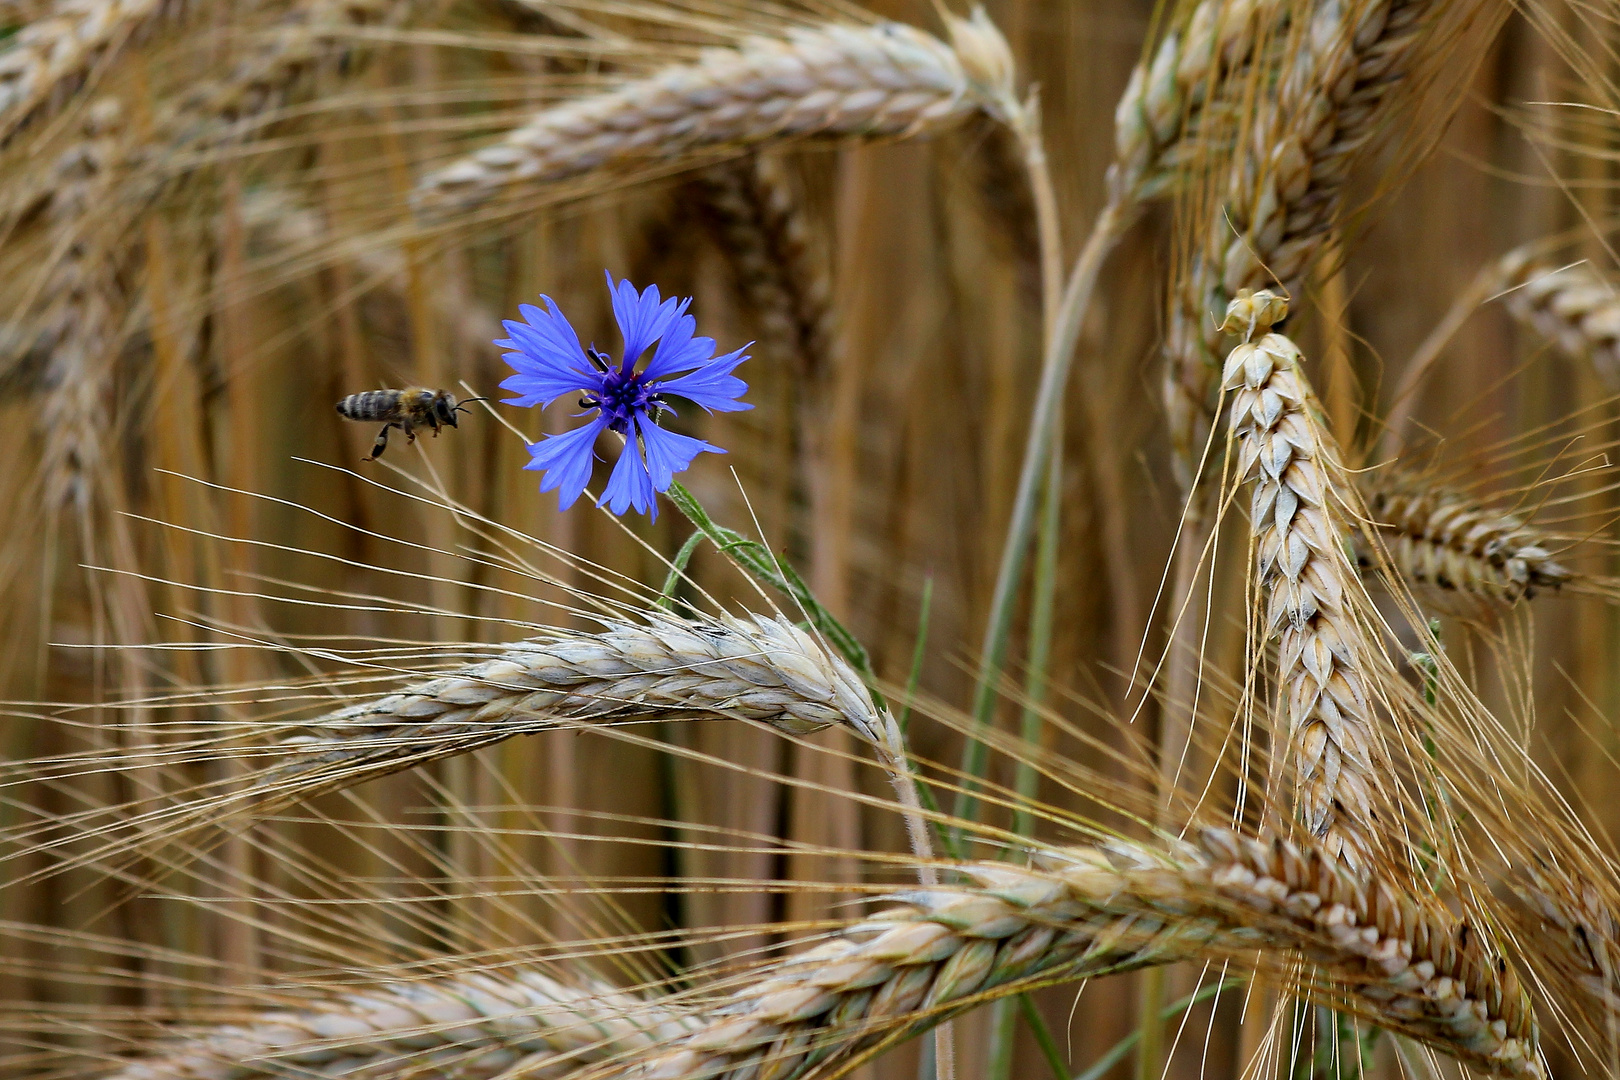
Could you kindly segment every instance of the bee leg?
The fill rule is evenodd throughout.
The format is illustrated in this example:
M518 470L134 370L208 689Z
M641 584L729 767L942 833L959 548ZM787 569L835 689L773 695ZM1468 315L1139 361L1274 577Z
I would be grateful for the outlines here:
M407 437L408 443L413 444L416 440L414 428L410 422L406 421L401 426Z
M370 454L361 460L368 461L373 461L380 457L386 448L389 428L392 425L384 425L378 434Z

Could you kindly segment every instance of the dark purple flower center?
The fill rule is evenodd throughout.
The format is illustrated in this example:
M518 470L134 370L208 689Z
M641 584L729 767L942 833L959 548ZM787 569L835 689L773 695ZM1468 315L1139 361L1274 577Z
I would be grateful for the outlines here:
M611 364L608 357L593 348L587 353L602 371L602 386L600 392L583 397L580 402L583 408L597 408L609 422L610 429L621 434L628 434L635 415L666 407L658 392L659 382L645 382L639 372L624 370Z

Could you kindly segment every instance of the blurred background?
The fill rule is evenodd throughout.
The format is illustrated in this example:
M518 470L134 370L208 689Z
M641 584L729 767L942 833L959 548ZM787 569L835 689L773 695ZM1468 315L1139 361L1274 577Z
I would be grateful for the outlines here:
M142 650L149 643L283 643L325 650L523 637L531 624L581 625L564 589L472 557L483 519L535 539L522 549L563 584L612 594L616 575L657 588L690 526L667 505L656 522L558 506L522 467L527 439L573 426L574 403L464 415L459 428L362 464L376 431L338 416L332 403L359 390L417 384L491 396L507 371L490 339L540 292L555 299L586 341L618 346L601 272L692 298L699 328L729 350L751 341L749 413L680 416L680 426L730 450L701 458L685 480L715 517L784 551L895 687L918 686L911 741L922 760L953 765L1022 452L1041 355L1040 277L1031 197L1013 139L991 119L971 118L929 138L801 143L700 165L536 189L518 206L424 225L411 209L416 182L544 104L751 30L843 13L832 7L456 2L329 5L266 3L168 4L0 135L1 385L0 698L83 708L15 707L0 729L10 762L120 741L141 725L253 713L252 693L155 712L99 704L289 678L321 664L268 649ZM570 896L559 880L797 882L795 887L625 887L612 917L637 931L743 928L690 946L687 963L770 944L768 925L846 913L849 884L903 872L852 853L905 850L897 817L844 794L887 790L841 734L797 742L741 725L669 725L628 738L567 732L534 736L325 799L317 813L378 828L372 844L312 818L266 823L188 872L144 868L146 888L83 869L0 890L0 920L140 943L115 955L75 936L23 935L0 962L0 999L77 1023L13 1027L12 1069L73 1074L37 1045L115 1053L118 1026L198 1013L206 984L252 983L301 966L283 931L319 920L292 910L320 891L433 901L419 925L386 912L320 930L364 964L528 948L609 932L597 900ZM1368 164L1354 178L1354 225L1304 291L1295 330L1336 433L1355 462L1379 463L1381 423L1406 362L1483 269L1518 244L1566 233L1568 257L1608 270L1614 135L1609 116L1531 103L1591 100L1593 72L1612 71L1613 22L1577 4L1511 13L1468 82L1439 146L1412 168ZM1128 784L1150 783L1163 701L1142 691L1181 600L1163 590L1182 507L1164 430L1159 349L1180 215L1169 204L1151 210L1108 261L1066 405L1057 601L1048 701L1072 726L1043 728L1049 748ZM1469 315L1419 389L1405 463L1588 541L1559 556L1592 576L1609 572L1611 389L1595 365L1555 350L1490 298ZM1490 701L1522 719L1539 756L1601 831L1614 824L1615 618L1601 598L1545 594L1489 620L1449 617L1444 638ZM1025 86L1038 84L1066 251L1074 252L1103 199L1116 102L1163 14L1145 0L990 0ZM1136 975L1037 996L1076 1075L1137 1027ZM1193 1012L1174 1053L1171 1076L1236 1076L1257 1035L1238 992ZM1209 581L1206 711L1221 712L1242 669L1245 609L1240 555ZM107 769L0 806L0 818L142 797L141 783ZM754 587L705 549L691 578L720 602L759 606ZM959 1022L963 1076L979 1076L989 1015ZM871 14L943 33L928 3L874 3ZM865 1068L870 1077L917 1076L915 1041ZM328 878L312 883L275 856L279 844L323 863ZM1021 1026L1013 1075L1044 1067ZM14 34L49 5L4 3ZM1085 801L1049 781L1038 797L1058 809ZM1175 972L1173 999L1213 975ZM1012 786L1015 762L995 755L990 776ZM14 879L49 862L41 855L7 864ZM1016 731L1019 708L1009 700L996 722ZM525 874L555 890L521 896ZM482 842L473 821L509 830ZM1018 632L1008 678L1023 672Z

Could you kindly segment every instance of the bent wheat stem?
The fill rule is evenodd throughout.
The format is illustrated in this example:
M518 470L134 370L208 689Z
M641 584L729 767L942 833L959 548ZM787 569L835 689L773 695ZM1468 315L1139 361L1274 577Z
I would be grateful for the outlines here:
M1011 516L1006 530L982 645L972 713L980 728L989 724L996 698L996 682L1005 660L1007 640L1034 525L1041 486L1051 442L1084 316L1103 264L1112 246L1111 238L1124 211L1112 205L1106 208L1071 270L1043 355L1042 370L1030 419ZM970 740L965 752L963 772L971 778L982 772L985 753L982 743ZM975 786L969 778L955 803L955 817L971 819L976 811Z

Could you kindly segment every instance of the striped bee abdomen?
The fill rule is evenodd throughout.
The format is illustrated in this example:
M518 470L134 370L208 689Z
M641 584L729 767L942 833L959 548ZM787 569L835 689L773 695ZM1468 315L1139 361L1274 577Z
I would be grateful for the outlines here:
M403 391L392 389L381 389L362 392L350 395L337 402L335 407L339 413L349 419L361 421L385 421L397 419Z

